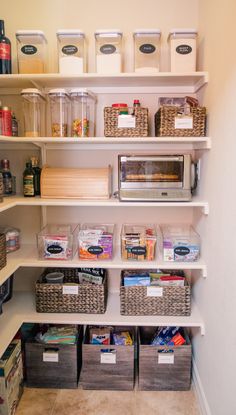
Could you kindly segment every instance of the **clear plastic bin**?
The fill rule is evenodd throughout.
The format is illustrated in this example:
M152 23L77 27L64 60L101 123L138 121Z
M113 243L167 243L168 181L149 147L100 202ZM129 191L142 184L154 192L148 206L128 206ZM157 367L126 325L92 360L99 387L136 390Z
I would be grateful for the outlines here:
M39 30L20 30L16 32L17 46L18 68L18 73L23 74L46 73L46 48L47 42L45 36L43 32Z
M143 225L133 224L125 224L122 226L121 239L121 255L123 260L128 261L126 260L145 261L150 261L155 259L155 255L156 243L157 239L155 226L147 224Z
M197 261L200 256L200 238L196 231L192 227L191 225L179 224L175 224L171 225L162 225L161 229L163 241L163 261L188 262Z
M78 236L78 251L79 259L84 260L108 260L112 259L113 251L113 242L114 224L89 224L85 223L87 224L83 224Z
M159 72L160 58L160 45L161 31L158 29L144 29L140 30L136 30L133 34L134 38L134 72L150 73L154 73Z
M195 29L175 29L171 30L168 38L170 54L170 68L171 72L192 72L196 71L196 54L197 32Z
M80 30L57 30L58 49L59 73L66 74L80 74L86 72L86 67L85 44L85 34Z
M27 137L37 137L45 135L45 107L46 109L45 102L45 98L43 94L38 89L34 88L28 88L21 91L21 95L23 99L24 128L24 135Z
M51 120L51 133L52 137L66 137L70 134L68 126L69 126L69 101L70 103L69 97L65 89L59 88L57 89L52 89L48 92L50 104Z
M39 258L45 260L68 260L72 259L75 253L77 244L77 240L79 228L79 224L68 224L64 225L54 224L50 224L45 227L38 233L37 238L38 250Z
M95 135L95 108L96 98L94 94L86 89L81 89L75 88L70 91L71 107L71 135L74 137L90 137Z
M122 72L122 32L119 30L99 30L95 32L96 46L96 69L97 73L102 73L111 74L118 73Z

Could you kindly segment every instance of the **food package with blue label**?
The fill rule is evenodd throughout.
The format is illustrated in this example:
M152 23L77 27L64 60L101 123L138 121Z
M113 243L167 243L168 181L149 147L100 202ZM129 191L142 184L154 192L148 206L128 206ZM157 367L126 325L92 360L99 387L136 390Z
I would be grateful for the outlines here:
M78 251L79 259L84 260L108 260L112 259L113 251L113 240L114 224L86 224L88 223L82 225L81 229L78 235Z
M37 236L38 251L39 255L39 259L48 260L71 260L75 253L77 244L77 240L79 228L78 224L50 224L45 226Z
M142 225L140 224L124 224L122 228L121 237L121 255L123 260L145 261L151 261L155 259L156 241L157 239L155 225L149 224Z
M193 262L199 260L200 254L200 238L197 232L193 229L191 225L183 224L173 224L169 225L162 225L161 229L163 241L163 261L188 262Z

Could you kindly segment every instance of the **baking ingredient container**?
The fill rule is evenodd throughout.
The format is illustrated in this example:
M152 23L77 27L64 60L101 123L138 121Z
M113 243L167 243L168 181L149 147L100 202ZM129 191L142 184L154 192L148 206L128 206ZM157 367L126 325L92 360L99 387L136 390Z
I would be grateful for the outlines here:
M48 92L50 104L51 122L51 133L52 137L67 137L69 133L68 128L69 104L69 98L67 93L65 89L61 88L52 89Z
M59 73L66 74L80 74L86 72L86 67L85 44L85 34L80 30L66 30L62 29L57 31L58 49Z
M18 68L18 72L21 74L29 74L42 73L46 72L46 48L47 42L45 36L43 32L39 30L20 30L16 32L17 46Z
M155 73L159 71L160 59L160 47L161 31L158 29L141 29L137 30L133 33L134 39L134 72L151 73Z
M24 133L26 137L36 137L43 136L45 132L45 99L42 93L38 89L34 88L30 88L26 89L22 89L21 93L23 100L24 125Z
M113 30L99 30L95 32L96 46L96 69L97 73L102 73L111 74L118 73L122 72L122 33L120 30L116 30L112 29Z
M71 107L71 135L74 137L90 137L95 135L95 108L96 98L94 94L86 89L75 88L70 91Z
M169 43L170 57L170 68L171 72L192 72L196 71L196 53L197 31L194 29L174 29L170 31L168 39Z

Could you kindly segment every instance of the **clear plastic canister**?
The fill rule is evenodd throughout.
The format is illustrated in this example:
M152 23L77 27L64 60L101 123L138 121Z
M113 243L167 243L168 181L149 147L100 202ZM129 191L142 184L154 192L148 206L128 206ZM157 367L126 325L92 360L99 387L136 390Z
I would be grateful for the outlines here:
M20 30L16 32L17 46L18 71L21 74L46 73L46 48L47 42L45 36L43 32L38 30Z
M44 136L45 132L45 99L42 93L38 89L34 88L29 88L21 91L21 93L23 100L24 125L24 133L26 137L33 137Z
M97 73L104 73L108 74L118 73L122 72L122 32L119 30L99 30L95 32L96 46L96 69Z
M71 135L74 137L90 137L95 135L95 108L96 98L94 94L86 89L81 89L75 88L70 91L71 105Z
M48 92L50 104L51 122L51 135L54 137L67 137L69 133L68 125L69 111L69 98L67 93L65 89L60 88L56 89L52 89Z
M170 57L170 68L171 72L196 72L196 53L197 33L196 29L174 29L170 31L168 39L169 43Z
M80 30L61 30L63 29L57 31L58 49L59 73L66 74L80 74L86 72L86 65L85 42L85 34Z
M155 73L159 71L160 61L160 47L161 31L158 29L141 29L137 30L133 33L134 39L134 68L135 72L150 73Z

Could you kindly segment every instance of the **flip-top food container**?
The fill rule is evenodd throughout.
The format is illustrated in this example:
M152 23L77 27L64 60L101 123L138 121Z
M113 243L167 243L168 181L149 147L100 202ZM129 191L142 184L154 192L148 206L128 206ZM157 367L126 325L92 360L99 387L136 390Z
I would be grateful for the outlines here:
M46 72L46 48L47 42L45 36L43 32L39 30L20 30L16 32L17 46L18 68L18 72L21 74L29 74L42 73Z
M170 55L170 68L171 72L192 72L196 71L196 54L197 32L195 29L171 29L168 39L169 43Z
M95 32L96 46L96 69L97 73L102 73L111 74L118 73L122 72L122 32L119 30L110 29L112 30L98 30Z
M85 34L80 30L67 29L67 30L62 29L57 31L58 49L59 73L66 74L80 74L86 72L85 42Z
M160 45L161 31L158 29L140 29L133 32L134 40L134 68L135 72L146 73L155 73L159 71L160 59Z

